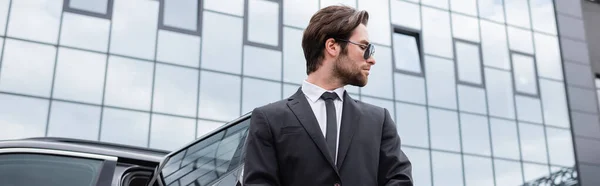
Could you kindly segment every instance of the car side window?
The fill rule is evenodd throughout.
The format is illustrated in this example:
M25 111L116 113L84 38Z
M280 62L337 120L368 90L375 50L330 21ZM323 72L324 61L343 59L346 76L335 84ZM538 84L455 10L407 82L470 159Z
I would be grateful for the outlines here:
M98 180L103 164L103 160L98 160L63 156L39 154L0 154L0 185L5 186L31 186L35 185L54 186L94 186Z

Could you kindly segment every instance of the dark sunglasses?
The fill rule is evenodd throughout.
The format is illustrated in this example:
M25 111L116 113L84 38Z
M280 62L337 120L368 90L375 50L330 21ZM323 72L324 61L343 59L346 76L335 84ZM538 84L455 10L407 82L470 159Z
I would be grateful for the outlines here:
M348 40L340 39L335 39L337 40L351 43L359 46L364 50L365 50L363 57L366 61L368 59L372 56L374 56L375 50L374 45L370 44L365 45L365 44L356 43Z

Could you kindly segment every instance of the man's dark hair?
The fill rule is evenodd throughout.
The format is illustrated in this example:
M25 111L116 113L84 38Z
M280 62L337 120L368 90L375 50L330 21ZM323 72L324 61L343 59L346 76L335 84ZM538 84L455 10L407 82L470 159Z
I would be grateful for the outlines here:
M354 29L362 23L366 26L368 22L369 16L368 12L364 11L359 11L351 7L340 5L336 5L334 6L329 6L318 11L311 18L308 26L303 33L302 44L307 67L307 74L314 72L321 64L324 57L323 48L324 50L325 41L330 38L339 39L348 39L351 35ZM345 54L347 43L342 41L340 45L342 49L342 54Z

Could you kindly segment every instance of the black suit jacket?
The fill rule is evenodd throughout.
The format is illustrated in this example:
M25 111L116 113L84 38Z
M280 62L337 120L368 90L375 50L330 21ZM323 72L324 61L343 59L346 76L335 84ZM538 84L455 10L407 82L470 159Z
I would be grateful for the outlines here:
M290 186L319 186L324 185L331 186L337 184L344 186L372 186L379 185L412 186L411 163L400 148L400 139L397 133L396 127L389 113L386 109L352 99L348 94L344 92L344 98L338 150L337 166L329 155L324 137L312 110L302 91L298 89L296 93L289 98L254 109L251 118L251 122L246 144L245 165L243 177L244 185L253 186L257 185Z

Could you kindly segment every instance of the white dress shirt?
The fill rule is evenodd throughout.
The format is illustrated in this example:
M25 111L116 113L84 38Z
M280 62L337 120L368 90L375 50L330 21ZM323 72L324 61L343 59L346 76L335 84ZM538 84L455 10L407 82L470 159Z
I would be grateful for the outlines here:
M334 92L338 95L338 99L334 100L334 102L336 113L337 132L336 143L336 156L333 162L337 162L337 158L339 143L339 139L341 124L342 113L344 93L345 90L343 86L332 91L329 91L318 86L308 82L305 80L302 85L301 89L308 101L317 120L324 137L326 136L327 124L327 117L325 101L319 97L325 92Z

